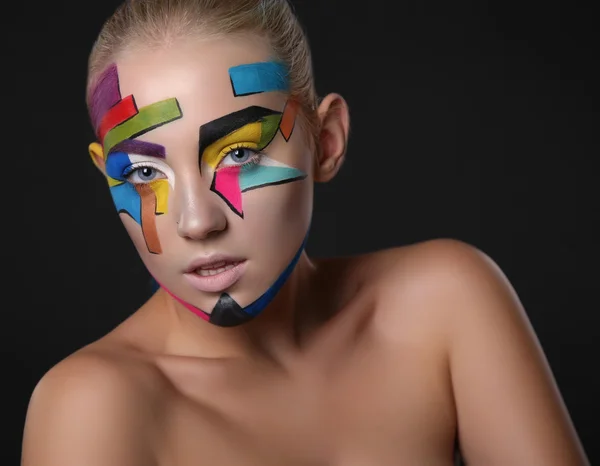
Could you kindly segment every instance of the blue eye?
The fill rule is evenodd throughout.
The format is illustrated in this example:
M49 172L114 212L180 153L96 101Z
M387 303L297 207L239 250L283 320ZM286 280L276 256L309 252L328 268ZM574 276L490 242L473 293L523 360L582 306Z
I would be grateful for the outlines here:
M228 155L230 155L233 161L237 163L243 163L247 161L247 160L255 154L248 149L246 148L239 148L231 151Z
M237 147L231 149L220 162L219 167L236 166L240 166L245 165L251 163L257 163L260 158L260 154L256 151L252 149L245 147Z
M142 184L149 183L156 180L161 179L168 178L162 171L155 167L149 164L145 163L139 163L137 164L131 165L123 176L127 181L133 184Z
M158 171L151 167L141 167L134 170L129 174L128 178L132 183L142 182L142 183L151 181L158 176Z

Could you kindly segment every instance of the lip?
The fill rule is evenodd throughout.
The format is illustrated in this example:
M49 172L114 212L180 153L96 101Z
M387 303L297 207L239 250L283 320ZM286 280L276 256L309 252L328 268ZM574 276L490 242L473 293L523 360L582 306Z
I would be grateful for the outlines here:
M222 262L232 263L237 262L243 262L246 260L244 258L225 255L223 254L213 254L213 255L202 257L197 258L190 263L184 272L187 273L193 273L197 269L201 267L208 267L215 264Z
M185 278L191 286L199 291L206 292L220 292L230 287L240 279L244 272L246 263L246 259L237 258L221 255L214 255L203 258L199 258L190 263L184 274ZM214 264L217 265L222 262L231 263L238 263L232 268L224 271L215 275L201 276L194 271L201 267L207 267Z

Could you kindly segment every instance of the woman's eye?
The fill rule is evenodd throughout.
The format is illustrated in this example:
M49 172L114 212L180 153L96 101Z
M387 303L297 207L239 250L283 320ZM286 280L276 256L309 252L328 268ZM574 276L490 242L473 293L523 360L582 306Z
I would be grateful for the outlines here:
M246 148L235 148L237 149L230 150L222 160L221 163L222 166L228 166L244 164L250 160L255 156L256 152L250 149Z
M133 170L128 176L128 181L135 184L144 183L148 183L159 178L164 176L160 171L152 167L140 167Z

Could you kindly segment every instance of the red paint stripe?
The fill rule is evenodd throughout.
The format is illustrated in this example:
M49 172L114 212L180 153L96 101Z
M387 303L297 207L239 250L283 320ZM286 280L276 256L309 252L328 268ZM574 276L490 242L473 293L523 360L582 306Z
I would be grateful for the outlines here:
M136 115L138 111L133 95L131 95L124 98L106 112L102 119L98 129L98 137L100 141L103 141L106 134L116 126Z

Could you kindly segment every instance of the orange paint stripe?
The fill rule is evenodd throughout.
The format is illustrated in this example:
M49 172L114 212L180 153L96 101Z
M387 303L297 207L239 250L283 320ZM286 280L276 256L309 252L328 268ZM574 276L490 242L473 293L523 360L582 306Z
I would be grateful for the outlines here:
M156 214L155 215L157 201L154 191L148 184L135 185L134 187L140 196L141 202L141 220L142 232L148 248L151 253L158 254L162 253L155 222Z
M298 109L298 103L294 100L288 100L282 114L280 125L279 127L284 138L287 142L291 136L295 123L297 113Z

